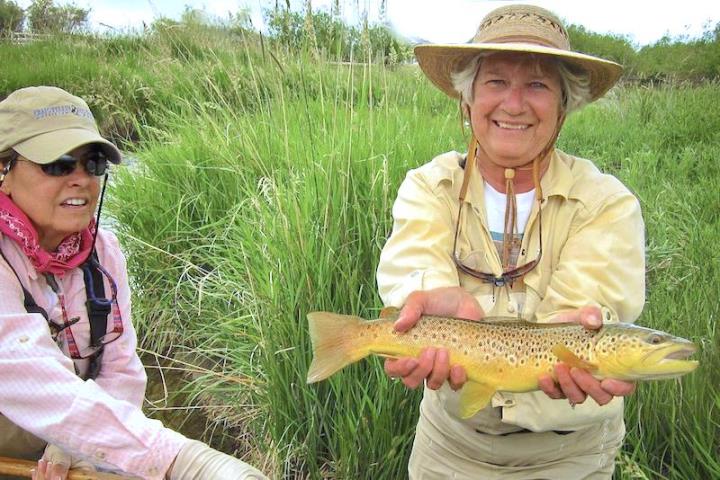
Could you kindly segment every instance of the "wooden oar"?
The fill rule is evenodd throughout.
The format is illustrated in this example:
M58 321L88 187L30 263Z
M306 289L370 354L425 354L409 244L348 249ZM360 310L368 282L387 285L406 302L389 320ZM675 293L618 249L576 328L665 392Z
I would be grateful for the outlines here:
M31 470L37 468L37 462L5 457L0 457L0 475L11 475L28 478L32 478ZM138 477L128 477L114 474L99 472L92 472L76 470L69 470L68 480L129 480Z

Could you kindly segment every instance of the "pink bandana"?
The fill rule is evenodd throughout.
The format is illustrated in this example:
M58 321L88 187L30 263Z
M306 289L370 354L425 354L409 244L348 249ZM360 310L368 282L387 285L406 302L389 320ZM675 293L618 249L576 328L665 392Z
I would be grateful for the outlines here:
M39 245L38 234L26 214L4 193L0 191L0 231L5 235L15 241L22 249L37 271L41 273L48 273L60 276L83 263L88 257L92 245L95 220L93 219L88 227L81 231L71 234L62 241L55 252L50 253L46 251Z

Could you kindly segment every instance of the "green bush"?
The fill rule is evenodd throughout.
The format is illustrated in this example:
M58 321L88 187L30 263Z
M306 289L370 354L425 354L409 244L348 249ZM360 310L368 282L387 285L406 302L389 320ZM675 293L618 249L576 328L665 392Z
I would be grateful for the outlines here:
M8 35L11 32L17 32L21 30L25 19L25 15L23 9L15 2L11 0L0 0L0 36Z

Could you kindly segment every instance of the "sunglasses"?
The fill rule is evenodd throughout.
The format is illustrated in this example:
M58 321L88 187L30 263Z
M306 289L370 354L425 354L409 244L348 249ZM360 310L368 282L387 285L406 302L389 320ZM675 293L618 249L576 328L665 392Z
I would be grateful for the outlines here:
M468 149L468 155L462 166L464 170L463 181L459 195L459 205L455 228L452 257L456 266L459 270L484 282L499 287L507 285L511 286L515 280L524 276L538 265L542 257L542 190L540 186L537 160L533 163L533 175L536 188L536 197L538 205L539 245L537 255L535 259L524 264L503 272L498 276L492 273L483 272L463 264L458 255L457 250L458 240L462 223L462 214L469 182L479 146L474 136ZM543 151L538 158L544 158L554 143L554 138Z
M497 287L501 287L507 285L512 285L515 280L522 277L535 268L540 262L542 255L542 209L538 207L539 241L539 246L537 255L535 259L527 263L504 272L499 276L474 269L462 263L457 253L457 246L461 225L461 217L464 201L460 201L455 231L452 257L456 266L459 270L484 282L489 283Z
M109 160L102 151L98 150L86 153L80 158L67 154L61 156L53 162L46 164L37 164L46 175L54 177L61 177L70 175L76 170L78 163L81 164L89 175L98 177L103 176L107 172Z

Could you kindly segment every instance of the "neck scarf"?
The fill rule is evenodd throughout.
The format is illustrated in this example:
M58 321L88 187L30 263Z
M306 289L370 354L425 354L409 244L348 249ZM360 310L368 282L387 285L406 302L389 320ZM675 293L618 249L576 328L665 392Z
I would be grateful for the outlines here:
M93 242L93 234L95 226L94 218L88 227L79 232L74 233L66 237L57 248L55 252L48 252L40 246L37 232L27 215L4 193L0 191L0 232L14 241L19 245L32 264L39 273L46 273L61 276L66 272L79 266L88 258Z

